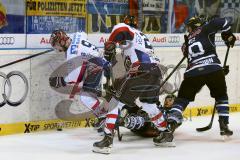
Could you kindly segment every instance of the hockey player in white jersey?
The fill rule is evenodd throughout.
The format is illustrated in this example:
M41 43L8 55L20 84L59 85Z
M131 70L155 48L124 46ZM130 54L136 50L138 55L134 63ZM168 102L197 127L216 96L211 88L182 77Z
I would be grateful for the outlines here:
M161 72L158 66L159 61L153 56L153 49L150 43L148 38L140 31L136 29L137 25L136 19L132 16L128 16L124 18L124 22L114 26L108 42L105 43L105 50L104 54L106 60L111 61L114 57L116 53L116 44L118 44L122 50L122 54L126 71L126 75L120 78L115 80L113 87L115 91L115 99L119 100L117 107L106 115L105 136L103 140L93 144L93 151L95 152L109 154L113 141L114 131L118 124L119 112L126 103L130 107L138 107L135 102L138 97L140 101L142 109L147 112L151 121L160 131L165 129L165 122L161 112L157 107L159 100L160 81L162 77Z
M50 42L52 47L58 51L66 53L66 59L69 60L79 56L83 59L82 66L78 67L79 68L74 69L75 64L68 63L67 69L68 71L68 76L64 78L65 77L51 77L50 81L50 85L57 88L59 87L66 86L67 83L74 84L72 91L69 98L73 98L80 88L81 90L79 99L86 107L93 111L94 114L98 117L102 116L106 113L106 109L104 107L100 107L100 102L98 96L100 96L99 88L102 76L103 70L106 69L106 65L105 65L107 61L102 58L97 48L87 40L87 36L85 32L78 32L74 34L72 39L62 30L57 30L52 33L50 38ZM79 86L81 82L82 86Z

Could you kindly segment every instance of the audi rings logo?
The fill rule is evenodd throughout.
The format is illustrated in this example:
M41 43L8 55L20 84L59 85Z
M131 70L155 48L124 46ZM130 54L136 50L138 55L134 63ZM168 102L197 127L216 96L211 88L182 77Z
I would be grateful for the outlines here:
M13 37L0 37L0 45L13 45L15 42L15 38Z
M28 91L29 86L28 83L27 79L24 74L18 71L13 71L7 74L0 72L0 78L4 79L3 80L1 85L2 89L2 97L0 101L0 107L5 106L3 105L7 104L11 106L17 106L21 104L26 98ZM21 91L13 91L12 82L14 79L10 77L14 76L17 76L21 78L21 80L22 82L23 80L25 88L24 86L23 90L22 88L23 94L19 99L15 100L11 100L14 95L19 95Z
M180 36L169 36L168 39L168 43L179 43L180 41Z

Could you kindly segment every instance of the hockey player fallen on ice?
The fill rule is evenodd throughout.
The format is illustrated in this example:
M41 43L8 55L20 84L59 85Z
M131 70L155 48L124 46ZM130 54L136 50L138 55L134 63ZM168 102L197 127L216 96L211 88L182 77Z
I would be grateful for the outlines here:
M166 129L162 123L161 114L162 114L157 107L157 103L159 102L159 98L160 82L162 78L160 70L158 66L159 62L156 58L154 58L152 45L150 43L148 38L140 31L136 29L137 25L135 17L131 16L125 16L124 23L120 23L115 26L110 34L109 41L105 43L105 48L104 54L106 59L111 62L114 57L116 53L116 44L118 44L122 50L122 56L124 60L125 70L126 68L126 74L122 77L115 79L113 86L112 86L115 91L116 95L110 98L119 101L117 107L106 115L106 124L104 130L105 135L103 140L93 144L93 151L95 152L109 154L113 143L114 131L118 125L117 121L119 113L123 106L126 104L130 107L138 107L135 102L138 97L141 104L142 110L148 113L149 117L151 121L160 131Z
M51 35L50 40L51 46L55 49L60 52L65 52L67 61L68 60L79 56L83 59L82 66L75 69L73 68L74 64L68 63L68 77L50 77L49 81L51 86L57 88L66 86L66 84L73 84L74 86L70 95L70 98L73 98L76 93L74 90L74 87L81 88L79 99L86 107L93 111L94 115L100 118L106 114L108 108L100 107L100 101L98 97L101 96L99 89L101 85L102 72L107 73L108 69L107 64L108 62L101 57L99 52L95 45L94 45L87 40L87 34L84 32L78 32L74 34L72 39L62 30L55 30ZM81 85L80 82L84 82Z
M209 88L211 97L215 98L215 102L219 117L220 135L232 136L233 132L228 128L229 118L229 104L228 99L227 88L225 78L225 74L226 69L223 69L219 59L216 53L215 38L215 33L221 31L222 38L229 47L233 47L236 39L231 30L231 19L227 18L216 18L208 22L204 21L199 17L193 17L186 23L187 30L189 33L182 48L184 54L188 59L188 65L184 74L184 79L181 84L177 97L172 107L169 112L168 117L168 130L160 136L155 138L154 142L157 146L173 140L173 133L177 126L181 125L183 118L183 112L189 103L195 99L195 95L199 92L204 85L205 85Z
M159 135L159 129L155 127L155 126L151 121L147 113L140 108L138 107L132 108L134 107L129 107L126 105L122 108L119 120L119 125L127 128L137 135L144 137L155 137ZM162 123L160 123L164 126L166 126L166 121L168 112L171 108L175 98L175 95L171 94L169 94L165 97L163 105L159 104L159 109L162 114L160 117L161 117Z

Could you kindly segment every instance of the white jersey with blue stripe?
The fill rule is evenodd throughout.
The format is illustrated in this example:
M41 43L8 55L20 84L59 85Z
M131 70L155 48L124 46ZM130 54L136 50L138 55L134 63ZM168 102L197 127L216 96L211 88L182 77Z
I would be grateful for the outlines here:
M84 32L78 32L74 34L73 34L71 43L66 53L66 59L68 60L74 58L78 56L82 56L82 58L86 59L86 60L92 57L99 57L100 55L100 54L96 46L91 43L87 40L87 34ZM68 67L67 69L69 74L68 75L65 79L66 82L76 82L77 79L80 72L81 67L79 67L75 69L73 69L74 65L75 67L76 65L68 63Z

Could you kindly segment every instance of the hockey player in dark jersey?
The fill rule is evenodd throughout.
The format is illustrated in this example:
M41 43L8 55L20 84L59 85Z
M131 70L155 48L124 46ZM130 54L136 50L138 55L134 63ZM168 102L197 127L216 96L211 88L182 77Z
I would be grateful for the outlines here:
M225 18L216 18L206 23L202 21L202 19L198 17L193 17L187 22L186 26L189 33L182 47L183 54L188 57L188 65L184 74L184 79L181 84L180 89L173 105L169 112L168 119L168 128L165 132L161 132L161 133L158 137L154 138L155 145L159 145L168 144L173 142L173 133L176 128L182 123L183 119L183 112L189 103L189 102L194 101L196 95L205 84L210 90L211 97L215 98L215 105L219 115L220 135L232 136L233 132L228 128L229 118L229 107L227 89L224 72L224 71L228 70L222 68L220 61L216 53L215 38L215 34L219 31L221 31L222 38L227 46L233 47L235 42L236 38L231 31L231 19Z

